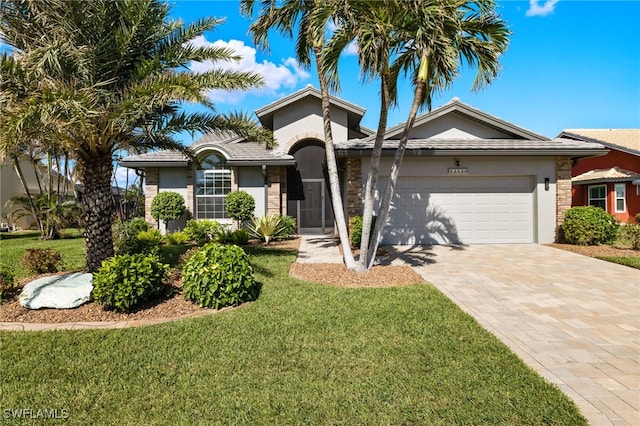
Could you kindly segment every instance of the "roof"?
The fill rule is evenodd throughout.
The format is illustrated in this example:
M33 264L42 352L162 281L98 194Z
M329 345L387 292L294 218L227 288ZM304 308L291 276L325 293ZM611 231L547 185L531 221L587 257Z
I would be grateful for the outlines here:
M640 129L565 129L560 133L559 137L565 137L600 143L607 147L640 156Z
M640 179L640 173L635 172L622 169L618 167L614 167L609 169L594 169L572 178L572 183L584 184L587 183L614 182L620 182L635 181L636 179Z
M310 97L322 101L321 91L308 84L306 87L263 107L256 110L255 114L264 126L272 129L273 125L273 115L276 111L300 101L305 98ZM354 104L330 95L330 101L331 105L347 112L350 125L351 128L358 128L366 109ZM365 128L364 133L370 130Z
M287 165L296 163L293 156L270 149L263 145L253 142L247 142L232 132L212 132L206 134L194 142L190 147L197 155L212 150L218 151L226 157L228 165L244 166L259 165ZM150 153L125 157L119 163L125 167L134 168L163 167L186 167L189 163L189 159L179 151L159 151Z
M412 139L407 142L407 150L415 155L554 155L585 156L602 155L607 152L602 145L593 143L566 139L541 140L505 139ZM336 144L336 149L340 151L341 155L348 155L354 151L368 150L373 148L374 142L370 137L365 139L349 141L345 143ZM386 140L383 144L383 154L395 155L395 151L399 143L399 140Z
M413 128L416 128L435 119L450 113L455 112L462 114L470 119L481 123L486 126L511 134L516 138L520 139L541 140L548 140L548 138L498 118L462 102L458 98L454 98L446 104L416 118ZM404 130L405 123L401 123L387 130L385 137L387 139L395 139L400 138ZM373 135L368 138L374 140L376 135Z

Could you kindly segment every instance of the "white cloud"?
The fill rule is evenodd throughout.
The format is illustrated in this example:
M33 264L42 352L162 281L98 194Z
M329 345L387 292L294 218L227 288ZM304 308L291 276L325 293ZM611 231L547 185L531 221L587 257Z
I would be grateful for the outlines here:
M545 16L553 12L555 7L559 0L545 0L541 5L539 0L529 0L530 6L526 13L526 16Z
M189 68L194 72L205 72L215 68L219 69L246 72L253 72L262 76L264 84L261 88L244 91L230 91L218 90L210 91L208 95L214 103L220 103L237 104L249 94L276 95L281 88L292 89L300 82L310 78L309 73L302 68L295 58L290 57L286 58L279 64L265 60L258 62L256 58L256 49L250 46L245 45L243 41L236 40L208 42L203 36L198 36L189 43L198 46L212 46L232 49L241 59L237 61L219 61L215 63L211 61L197 62L192 62Z

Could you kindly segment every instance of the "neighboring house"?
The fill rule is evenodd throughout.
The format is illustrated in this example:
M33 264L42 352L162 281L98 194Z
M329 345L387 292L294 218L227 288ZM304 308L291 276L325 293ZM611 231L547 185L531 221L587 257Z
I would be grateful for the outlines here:
M7 225L7 228L12 229L20 228L23 229L30 229L36 226L35 221L32 216L26 216L17 220L13 220L10 216L12 209L8 204L9 200L14 197L24 197L26 194L14 166L9 159L0 154L0 227L4 228L3 224ZM20 167L27 183L28 188L32 196L39 194L40 190L37 179L35 169L31 163L26 161L20 160ZM42 182L42 177L46 175L47 171L45 166L39 167L38 173ZM67 195L70 199L75 197L71 186Z
M571 202L571 166L574 159L606 153L602 145L566 139L551 140L480 111L455 99L447 104L417 118L408 145L383 242L388 244L509 243L548 243L554 241L557 227ZM165 151L128 157L122 160L121 165L146 171L147 220L152 199L159 191L181 192L194 218L208 218L230 223L225 211L224 196L232 190L243 189L256 198L256 215L289 214L297 219L299 233L334 232L334 224L326 180L320 91L309 86L255 111L262 125L273 131L278 147L270 149L228 134L206 135L193 143L192 148L201 162L197 166L179 153ZM340 98L331 97L332 132L335 141L347 216L361 214L363 181L369 168L369 158L374 138L373 132L359 125L365 110ZM379 191L383 191L395 150L402 133L402 125L387 130L381 167Z
M577 141L594 142L601 144L610 151L605 155L589 158L578 159L573 163L572 172L572 206L579 206L592 205L600 207L612 214L622 222L626 222L640 212L640 129L566 129L561 132L559 137L570 139Z

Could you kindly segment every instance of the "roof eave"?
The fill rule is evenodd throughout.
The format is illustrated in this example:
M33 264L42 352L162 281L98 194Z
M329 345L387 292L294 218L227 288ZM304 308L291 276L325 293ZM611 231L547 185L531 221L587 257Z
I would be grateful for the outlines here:
M426 148L422 149L407 149L406 156L451 156L456 155L463 156L568 156L572 158L577 158L590 157L604 155L609 151L605 150L591 150L569 149L470 149L433 149ZM336 149L337 155L342 157L357 156L368 156L372 148L363 148L361 149ZM396 149L383 149L382 156L391 156L395 155Z
M254 160L230 160L226 162L230 166L260 166L264 165L269 166L284 166L295 165L295 159L276 159L262 160L258 159Z
M120 161L118 164L123 167L134 169L161 168L172 167L184 167L188 166L190 162L188 160L176 161L161 161L154 160L150 161L130 161L128 162L124 161Z

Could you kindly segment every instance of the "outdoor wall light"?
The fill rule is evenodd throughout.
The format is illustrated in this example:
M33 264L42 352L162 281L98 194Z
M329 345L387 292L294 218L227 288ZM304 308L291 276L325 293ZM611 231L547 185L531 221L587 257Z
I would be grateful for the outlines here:
M550 183L550 178L546 177L545 176L544 183L545 187L545 191L549 191Z

